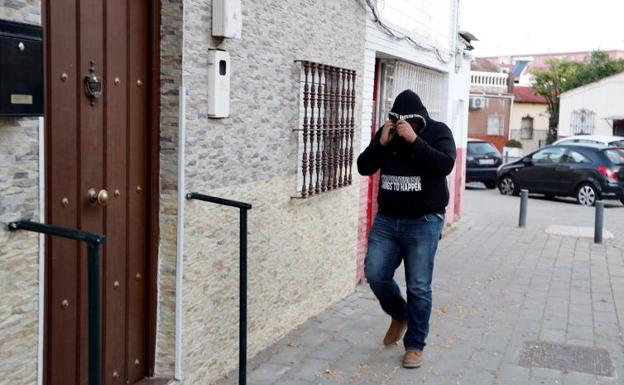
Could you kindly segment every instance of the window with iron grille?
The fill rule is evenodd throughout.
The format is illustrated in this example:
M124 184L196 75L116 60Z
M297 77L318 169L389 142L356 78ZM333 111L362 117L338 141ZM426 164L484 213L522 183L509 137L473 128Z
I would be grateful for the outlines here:
M400 61L389 61L393 64L391 73L388 73L389 78L386 84L389 89L386 93L387 97L385 107L381 115L382 119L386 120L391 108L393 102L397 95L406 89L410 89L417 93L426 107L431 118L437 120L444 121L446 112L445 108L447 100L446 92L448 80L445 74L420 66Z
M585 108L577 110L572 111L571 116L571 127L573 135L591 135L594 130L594 123L595 113Z
M297 129L299 146L298 159L297 191L299 197L306 198L352 184L353 142L354 138L355 90L356 71L307 61L298 61L301 66L300 89L300 116L299 125Z
M524 117L523 117L521 121L521 139L533 139L534 123L534 118L528 115Z

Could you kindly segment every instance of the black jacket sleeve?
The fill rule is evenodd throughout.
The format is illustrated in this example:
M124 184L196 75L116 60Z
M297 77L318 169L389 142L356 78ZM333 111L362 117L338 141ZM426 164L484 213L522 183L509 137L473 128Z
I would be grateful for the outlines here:
M446 176L450 174L454 167L456 155L456 148L452 133L446 125L434 128L439 129L444 132L439 135L430 143L419 137L415 140L411 147L415 156L415 160L421 164L428 175L435 176Z
M359 156L357 160L358 172L363 176L372 175L380 169L384 154L387 149L386 146L382 145L380 142L381 135L383 130L383 125L376 133L369 145Z

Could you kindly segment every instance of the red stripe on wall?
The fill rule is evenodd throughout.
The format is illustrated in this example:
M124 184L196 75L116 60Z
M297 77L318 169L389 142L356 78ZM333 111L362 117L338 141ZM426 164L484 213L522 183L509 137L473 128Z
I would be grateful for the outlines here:
M463 213L464 204L465 182L466 160L466 148L458 148L456 155L455 175L454 196L455 194L454 207L453 212L455 217L454 220Z

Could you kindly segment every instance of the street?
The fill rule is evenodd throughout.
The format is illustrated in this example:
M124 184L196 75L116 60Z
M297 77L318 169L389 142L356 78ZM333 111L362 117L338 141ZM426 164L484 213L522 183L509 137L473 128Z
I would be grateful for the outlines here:
M519 197L500 196L497 190L487 190L476 184L466 189L465 214L441 242L436 262L433 287L433 311L424 367L408 370L400 367L402 346L383 348L380 342L389 323L366 284L359 286L355 293L304 324L250 361L248 383L254 385L351 384L355 385L442 384L487 385L563 384L568 385L597 384L621 384L624 376L624 358L621 322L624 318L624 291L615 289L624 286L624 244L619 237L624 229L624 207L618 202L609 203L605 211L605 227L615 234L615 239L602 245L593 245L592 240L548 235L543 231L550 224L592 226L594 210L563 199L551 201L538 197L530 198L527 229L517 229ZM223 384L236 384L235 371Z

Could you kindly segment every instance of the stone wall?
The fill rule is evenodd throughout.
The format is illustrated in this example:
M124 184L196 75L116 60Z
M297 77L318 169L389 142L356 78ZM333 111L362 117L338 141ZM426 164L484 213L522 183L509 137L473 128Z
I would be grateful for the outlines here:
M14 118L0 117L0 294L0 384L36 384L37 374L38 321L38 271L39 267L38 238L35 234L26 232L9 233L6 229L6 223L17 219L28 218L39 220L39 176L38 172L39 150L38 143L39 127L37 118ZM0 2L0 18L8 20L37 24L41 23L40 0L10 0Z
M210 190L211 194L253 202L254 206L249 213L249 253L248 257L249 295L249 353L250 357L269 345L295 327L353 291L356 265L357 185L306 201L290 199L293 178L289 175L245 184ZM185 240L183 354L184 384L207 383L237 367L238 337L238 268L238 210L194 201L187 205Z
M354 185L306 200L290 199L295 194L297 139L292 130L298 122L298 68L294 61L303 59L357 70L356 95L361 95L362 56L364 40L364 9L354 0L301 1L297 2L243 1L243 40L227 40L219 46L232 54L232 77L231 118L220 120L206 118L206 51L221 42L210 38L211 1L163 0L161 38L161 108L159 294L156 374L168 377L173 376L174 364L177 167L178 91L183 79L187 87L187 189L249 201L255 205L250 215L249 291L250 295L250 355L257 353L298 324L354 290L359 179L355 173ZM183 363L185 383L205 383L236 367L238 281L237 212L192 201L185 217L187 247L185 257ZM25 384L37 382L38 237L28 233L7 233L3 227L0 231L0 276L3 297L0 301L0 383ZM38 120L0 117L0 224L24 217L38 219ZM0 18L40 24L41 4L40 0L11 0L0 4ZM361 116L361 100L357 100L355 117ZM354 143L360 143L358 118Z
M161 0L161 44L160 151L160 199L159 228L160 232L159 247L157 338L155 371L157 375L171 378L174 372L175 323L175 276L176 254L177 204L177 188L179 93L182 82L183 9L184 0Z
M357 70L356 95L361 95L364 44L365 12L360 3L350 0L336 0L284 2L242 0L243 32L241 40L226 40L218 46L231 54L231 116L226 119L208 119L207 114L207 50L221 42L211 38L211 0L184 2L184 83L188 91L186 118L186 189L251 202L249 237L249 347L251 356L269 345L288 331L352 291L355 281L357 229L360 179L354 167L354 185L305 200L294 199L296 183L297 137L293 131L299 120L299 67L294 60L307 60ZM238 214L236 210L194 201L187 203L185 223L185 242L183 356L184 383L209 383L237 366L238 309ZM359 97L356 104L356 136L353 143L359 143L361 104Z

